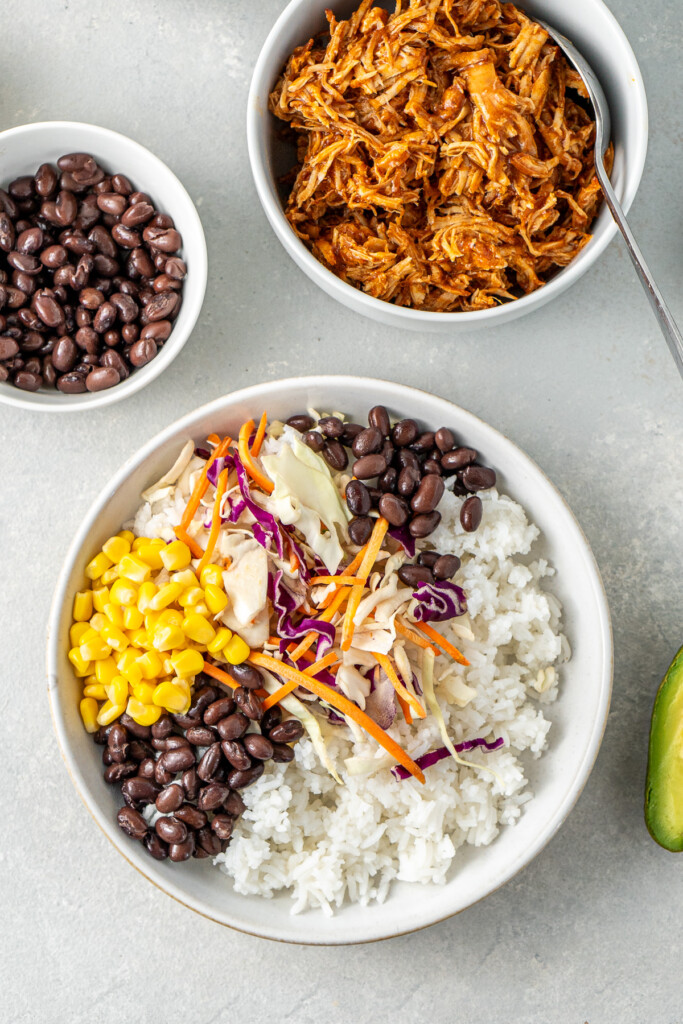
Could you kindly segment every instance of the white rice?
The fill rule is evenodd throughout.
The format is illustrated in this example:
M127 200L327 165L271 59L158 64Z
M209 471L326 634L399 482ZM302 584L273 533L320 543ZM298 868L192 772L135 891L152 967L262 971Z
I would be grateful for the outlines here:
M295 744L296 760L289 765L270 765L258 783L242 792L247 809L238 822L230 847L214 861L240 894L270 897L285 889L291 891L293 913L316 907L330 915L347 900L365 904L385 901L393 879L422 883L444 883L457 866L456 851L464 844L480 846L493 842L501 826L513 826L531 796L525 772L524 759L538 757L546 747L550 725L541 706L557 698L557 675L549 666L568 657L568 644L560 632L560 602L541 585L554 571L544 560L530 561L528 556L539 533L520 505L493 490L481 493L484 511L481 525L475 533L464 533L458 520L462 499L447 491L439 505L443 521L429 540L439 552L457 554L463 561L457 581L466 592L474 641L458 636L458 620L438 627L468 657L471 666L461 667L444 656L437 659L436 690L449 734L455 743L481 736L489 740L503 736L504 746L493 752L474 750L462 756L495 772L460 766L449 758L425 770L425 786L412 779L398 782L387 768L370 776L348 777L343 760L353 755L366 758L385 755L369 737L353 742L345 728L328 726L324 733L345 785L339 786L320 764L307 737ZM389 732L413 758L443 744L433 715L411 728L398 718ZM183 510L163 501L141 507L134 523L136 533L165 535ZM464 708L452 703L454 680L462 680L476 692Z

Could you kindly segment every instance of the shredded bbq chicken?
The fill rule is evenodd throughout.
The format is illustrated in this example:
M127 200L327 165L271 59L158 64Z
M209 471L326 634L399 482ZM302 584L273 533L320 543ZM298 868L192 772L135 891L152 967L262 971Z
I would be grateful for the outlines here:
M328 10L329 40L311 40L293 52L270 98L271 111L296 131L299 157L285 211L291 226L317 259L343 280L379 299L427 311L482 310L540 288L557 268L566 266L590 239L589 229L602 199L593 161L594 120L570 95L588 96L581 79L541 27L512 5L490 0L399 0L392 14L365 0L347 21L338 21Z

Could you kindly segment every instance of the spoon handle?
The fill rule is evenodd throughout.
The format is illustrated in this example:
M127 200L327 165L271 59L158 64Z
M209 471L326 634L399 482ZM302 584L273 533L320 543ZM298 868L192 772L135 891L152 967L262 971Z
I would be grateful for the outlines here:
M635 239L601 161L596 161L596 170L606 202L625 240L632 261L638 273L640 280L659 323L679 372L683 378L683 338L663 297L647 265L640 249Z

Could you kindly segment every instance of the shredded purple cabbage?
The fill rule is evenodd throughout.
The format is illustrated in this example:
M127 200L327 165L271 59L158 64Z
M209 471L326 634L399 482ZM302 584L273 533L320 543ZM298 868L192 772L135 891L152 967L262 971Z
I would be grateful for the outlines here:
M334 643L336 631L334 625L311 618L304 618L294 625L292 621L292 616L298 608L300 603L282 581L284 573L280 569L273 578L272 603L278 615L278 635L289 641L300 641L312 630L318 635L317 648L317 657L321 658L330 650Z
M207 474L207 479L213 486L217 486L218 478L220 474L226 466L232 468L233 464L233 460L232 456L221 456L210 465Z
M500 737L494 741L490 742L482 738L478 738L455 745L455 750L459 753L481 747L488 751L496 750L504 744L504 739ZM415 760L415 764L423 770L428 768L442 760L451 756L450 751L444 746L428 752ZM397 779L404 780L413 776L401 765L396 765L390 769Z
M283 527L287 533L289 542L299 562L299 575L302 580L307 583L310 579L311 575L306 563L305 556L303 550L299 544L295 539L293 535L294 527L289 525Z
M204 448L200 447L195 447L194 452L195 456L199 457L207 461L210 457L210 452Z
M388 531L389 535L401 544L409 558L413 558L415 554L415 537L414 539L405 525L401 527L391 527Z
M435 621L437 622L449 620L463 614L467 611L467 605L465 593L460 587L448 581L435 581L434 583L420 582L415 590L414 595L418 602L414 614L415 620L427 622Z
M256 519L256 523L253 528L254 538L267 550L272 542L279 557L284 559L284 548L282 535L277 520L273 515L262 508L252 499L249 488L247 473L239 457L235 455L232 460L237 474L239 488L245 505Z

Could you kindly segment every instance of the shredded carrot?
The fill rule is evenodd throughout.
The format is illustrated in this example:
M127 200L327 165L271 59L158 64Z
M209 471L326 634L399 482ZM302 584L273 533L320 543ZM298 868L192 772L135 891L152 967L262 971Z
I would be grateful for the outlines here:
M255 462L249 447L249 439L254 426L253 420L249 420L243 424L239 431L238 452L241 460L248 475L268 494L272 493L274 486L272 482L261 470Z
M423 637L409 628L397 617L394 619L394 625L397 632L407 639L423 649L431 649L436 656L440 653L438 649L434 647Z
M290 546L290 553L289 568L292 573L296 573L299 568L299 559L293 547Z
M217 483L215 501L213 510L211 527L206 548L202 555L197 571L198 575L209 562L213 553L221 526L221 522L220 507L222 498L226 491L229 472L229 468L225 468L219 475Z
M230 557L226 557L223 561L223 565L225 569L229 568L232 563L232 559Z
M208 471L216 459L226 454L232 440L229 436L219 442L204 466L186 506L179 525L174 531L179 540L183 540L190 548L195 558L202 558L202 549L186 532L196 513L200 502L209 486Z
M220 442L220 438L214 433L207 435L207 441L215 446L217 446Z
M428 623L420 622L416 622L415 625L447 653L458 663L465 666L469 666L469 662L460 651L456 648L432 627Z
M205 660L204 665L203 672L223 684L235 690L241 685L236 681L226 672L217 666L212 664ZM260 688L251 692L262 698L268 697L268 692L265 690Z
M267 423L267 414L264 410L255 437L254 442L251 448L251 455L258 458L265 435Z
M259 652L252 652L248 660L255 665L266 669L279 676L302 686L339 711L355 721L377 741L385 750L420 782L424 783L424 775L418 766L393 739L366 714L345 696L323 683L269 656Z
M357 574L363 581L367 580L380 549L389 525L386 519L380 516L375 523L372 534L368 542ZM345 652L350 648L354 631L354 624L353 620L361 601L364 588L364 582L353 586L346 610L343 626L341 647Z
M407 725L412 725L413 720L409 704L403 699L399 693L396 694L397 699Z
M314 676L324 669L329 667L338 660L338 656L334 651L330 651L325 656L309 666L304 670L304 674Z
M425 718L426 714L425 710L415 696L409 692L399 678L389 657L383 654L372 652L373 656L384 671L388 677L400 699L406 702L418 718Z
M332 602L319 617L319 621L330 622L342 603L352 593L352 588L345 587L338 590ZM304 652L308 650L319 634L313 630L310 631L291 655L292 660L296 661L301 657Z
M334 576L322 575L314 577L309 581L309 585L313 585L334 584L338 586L344 586L350 584L356 584L366 582L363 578L356 576Z
M285 683L274 693L268 696L264 702L263 707L264 711L279 702L300 685L294 680L290 680ZM321 659L303 670L304 675L314 676L320 671L325 668L331 668L333 662L338 666L341 662L336 661L337 655L331 651Z
M367 548L366 543L356 555L352 561L334 580L338 581L340 586L346 585L348 579L352 577L361 564L364 553ZM334 599L335 595L334 590L319 603L319 608L324 609L328 607Z
M268 696L263 703L263 710L266 711L271 707L278 703L292 692L298 686L298 682L290 681L283 683L278 690Z

